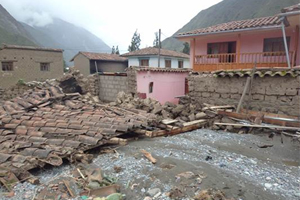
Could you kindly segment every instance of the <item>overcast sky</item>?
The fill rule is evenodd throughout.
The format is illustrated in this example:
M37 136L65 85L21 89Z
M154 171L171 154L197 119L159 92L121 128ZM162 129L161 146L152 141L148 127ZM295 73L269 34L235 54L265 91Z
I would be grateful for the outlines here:
M200 0L185 0L181 1L167 0L153 0L149 1L137 0L116 0L112 1L94 0L0 0L0 2L17 20L33 24L39 26L43 26L52 22L52 17L57 17L81 27L85 28L100 38L111 47L118 45L122 53L126 52L136 28L141 36L141 47L152 46L154 38L154 34L160 27L162 30L162 40L170 36L188 22L199 12L221 1L222 0L212 0L208 1Z

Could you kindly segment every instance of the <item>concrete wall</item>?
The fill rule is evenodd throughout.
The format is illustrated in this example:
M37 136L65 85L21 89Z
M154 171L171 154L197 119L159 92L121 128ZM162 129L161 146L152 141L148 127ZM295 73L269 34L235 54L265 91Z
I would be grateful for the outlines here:
M128 90L128 85L127 76L120 76L104 75L100 75L99 94L99 98L101 99L99 100L111 102L109 101L115 101L116 98L118 93L122 91L126 92L127 94Z
M300 110L300 77L294 78L288 75L283 77L279 76L272 77L268 76L262 78L258 77L255 77L252 87L252 96L250 100L247 94L245 105L249 104L251 110L255 110L299 116ZM230 104L237 105L241 97L246 81L246 77L239 78L235 77L231 78L227 77L221 78L217 78L206 75L189 75L189 94L195 103L205 103L217 105L221 105Z
M124 72L128 65L128 62L121 62L103 61L97 61L98 71L101 72ZM95 61L90 61L91 71L92 72L94 72L96 68L95 67Z
M168 101L174 103L178 103L178 99L174 97L179 96L181 96L185 94L185 79L188 75L188 72L179 73L177 72L163 72L141 71L137 71L136 77L137 85L137 92L140 93L146 93L146 98L151 98L157 100L162 104ZM153 83L153 92L149 94L149 85L152 81Z
M0 52L0 62L13 61L13 65L14 71L2 71L2 66L1 62L0 71L0 88L7 88L16 84L18 80L22 79L26 82L33 81L43 81L47 79L60 78L63 74L63 53L61 52L33 50L9 49L2 49ZM40 71L40 63L50 63L50 71Z
M142 56L140 57L129 57L128 60L128 67L133 66L140 66L140 64L139 60L142 59L149 59L149 66L154 67L158 67L158 60L157 56ZM165 62L166 58L167 60L171 59L171 68L178 68L178 62L179 60L183 60L184 61L183 68L191 68L189 59L178 58L174 57L167 57L161 56L160 61L160 67L164 68L165 66Z
M282 37L282 33L281 29L276 29L278 30L265 31L245 32L241 32L241 53L263 52L263 42L265 38L271 38ZM234 34L223 34L207 36L200 37L196 37L195 55L207 55L207 43L228 42L233 42L238 40L238 33ZM286 35L290 37L290 42L289 51L295 51L296 43L296 26L292 27L286 27ZM190 59L194 58L193 57L193 50L194 46L191 41L191 52ZM300 55L298 52L297 56L297 60L296 64L300 66ZM275 62L275 56L273 56ZM270 57L267 59L271 59Z
M79 53L74 59L74 68L79 70L85 77L89 75L90 75L90 65L89 67L90 62L88 58L83 55Z

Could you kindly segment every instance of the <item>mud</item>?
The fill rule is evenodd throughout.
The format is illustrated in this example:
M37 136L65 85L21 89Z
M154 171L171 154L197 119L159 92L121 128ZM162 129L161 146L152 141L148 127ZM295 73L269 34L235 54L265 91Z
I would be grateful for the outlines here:
M171 137L147 139L132 142L128 145L118 149L118 154L109 155L109 154L99 156L94 162L99 165L106 171L113 171L114 166L122 167L122 171L116 174L123 185L123 190L122 192L126 194L128 199L143 199L150 188L160 188L163 194L156 199L169 199L164 194L175 188L180 189L184 195L181 199L191 199L198 192L203 189L213 188L221 190L225 193L228 198L232 197L236 199L251 200L266 200L283 199L295 200L300 198L300 193L299 142L294 142L288 137L275 136L270 139L266 133L255 135L240 135L232 133L220 132L200 129L196 131ZM139 149L145 149L149 152L159 161L154 165L152 164L142 156ZM189 171L193 172L197 177L187 180L179 180L175 177L180 173ZM273 147L263 148L257 147L266 144L273 144ZM133 190L129 189L133 184L138 184Z
M271 139L267 133L242 135L220 131L219 132L203 129L171 137L147 138L131 142L127 146L118 147L115 153L102 154L93 160L93 164L100 166L103 171L111 176L118 178L118 182L121 186L121 193L126 194L126 200L143 200L148 194L149 189L160 189L161 193L155 200L169 200L168 193L182 200L192 199L200 190L211 188L223 191L227 198L233 198L237 200L300 200L300 153L300 146L298 141L292 141L290 137L274 135ZM41 184L45 183L57 176L70 176L73 165L68 165L57 168L53 168L34 174L41 178ZM11 199L31 199L39 187L26 183L15 186L15 196ZM148 151L157 159L157 163L153 164L142 155L141 149ZM192 172L192 176L185 178L177 175L186 172ZM266 148L259 147L267 144L274 146Z

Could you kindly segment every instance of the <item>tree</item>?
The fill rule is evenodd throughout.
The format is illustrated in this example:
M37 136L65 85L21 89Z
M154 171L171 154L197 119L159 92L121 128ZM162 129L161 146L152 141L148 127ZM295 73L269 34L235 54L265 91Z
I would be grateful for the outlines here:
M116 54L116 51L114 46L113 45L111 54Z
M158 48L159 46L159 39L158 32L155 32L155 38L153 42L153 47L154 47Z
M116 48L115 54L120 55L119 49L117 45Z
M141 41L140 36L141 35L137 33L137 30L136 30L132 38L131 43L128 48L129 53L130 52L134 51L139 50L140 43Z
M182 45L184 45L184 47L182 51L184 53L189 55L190 53L190 47L188 42L186 42Z

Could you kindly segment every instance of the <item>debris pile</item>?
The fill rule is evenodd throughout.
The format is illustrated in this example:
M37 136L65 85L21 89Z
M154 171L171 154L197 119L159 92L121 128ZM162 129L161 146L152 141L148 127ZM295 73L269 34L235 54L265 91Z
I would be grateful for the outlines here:
M226 198L223 192L219 190L209 189L207 190L203 190L194 197L195 200L234 200L233 198L227 199L229 198Z
M143 113L143 117L133 112L130 112L124 109L112 108L107 105L97 104L88 100L88 96L83 96L79 93L64 93L62 88L47 81L43 87L36 87L26 92L20 96L5 102L0 105L0 183L10 191L15 184L20 180L24 180L31 176L28 170L38 167L43 167L46 165L59 166L63 164L63 159L67 159L71 162L81 162L86 160L86 156L85 151L107 144L118 136L148 127L148 122L153 118L152 114ZM70 89L65 86L65 90Z

